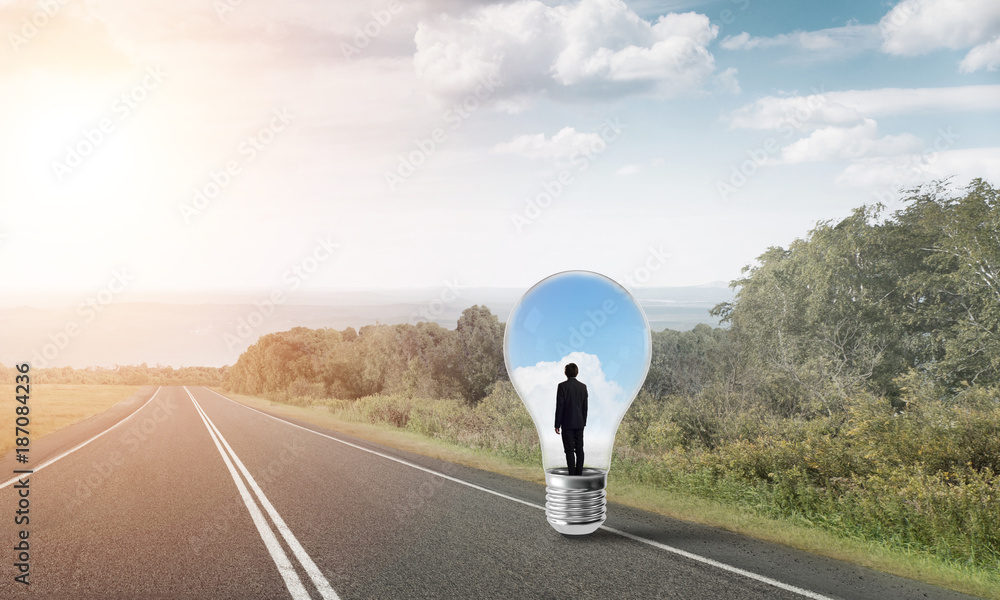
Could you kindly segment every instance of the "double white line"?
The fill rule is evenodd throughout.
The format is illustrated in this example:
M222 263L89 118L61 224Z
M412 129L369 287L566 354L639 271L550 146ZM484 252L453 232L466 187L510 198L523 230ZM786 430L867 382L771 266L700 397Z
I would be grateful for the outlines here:
M602 524L601 529L650 546L757 581L785 590L812 600L833 600L833 598L768 577L649 539L617 529ZM499 492L384 453L379 452L297 424L251 407L231 399L208 388L204 388L216 395L246 409L256 412L275 420L308 432L427 473L440 477L444 479L543 511L546 510L544 506Z
M292 597L297 600L309 600L310 596L287 554L275 535L247 487L248 485L282 537L317 589L324 600L340 600L338 596L322 573L292 533L252 476L188 389L184 387L209 432L233 479L257 529L265 545L277 567ZM237 468L246 480L246 485L237 472Z

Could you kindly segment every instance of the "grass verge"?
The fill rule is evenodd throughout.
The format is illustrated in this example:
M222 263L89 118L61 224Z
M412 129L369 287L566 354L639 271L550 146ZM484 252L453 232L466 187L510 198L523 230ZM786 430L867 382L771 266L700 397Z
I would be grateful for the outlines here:
M992 600L1000 600L1000 574L982 568L949 563L925 554L886 547L878 542L846 538L787 519L776 519L757 515L740 507L631 481L624 472L617 478L613 466L607 495L610 501L675 518L716 527L787 546ZM398 449L542 484L544 480L540 463L506 456L488 450L472 448L391 425L370 423L338 418L327 405L297 406L255 397L229 393L213 388L228 397L253 407L314 424Z
M390 426L353 421L337 418L324 406L294 406L257 397L226 392L219 388L209 388L225 396L257 409L265 410L273 414L297 419L397 449L497 473L544 485L544 476L539 465L511 460L500 460L483 450L466 447L447 441Z
M28 402L30 423L28 428L31 441L35 441L43 436L105 411L141 390L141 386L105 385L33 384L30 389L30 397ZM4 384L0 386L0 427L10 434L0 437L0 457L15 448L14 426L16 417L15 408L21 405L15 398L15 385Z

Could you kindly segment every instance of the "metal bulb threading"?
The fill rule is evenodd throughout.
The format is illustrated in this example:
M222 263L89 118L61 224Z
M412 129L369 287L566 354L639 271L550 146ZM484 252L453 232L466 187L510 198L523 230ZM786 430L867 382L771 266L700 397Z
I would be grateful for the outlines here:
M592 468L584 468L581 475L568 475L568 468L551 468L545 470L546 490L546 500L545 509L547 520L555 530L565 535L584 535L592 533L601 526L606 517L606 492L607 470Z

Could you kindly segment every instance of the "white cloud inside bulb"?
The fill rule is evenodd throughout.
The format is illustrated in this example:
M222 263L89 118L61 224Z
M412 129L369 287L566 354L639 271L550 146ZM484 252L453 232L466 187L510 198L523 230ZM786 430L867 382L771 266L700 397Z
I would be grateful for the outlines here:
M541 361L534 365L518 367L511 372L511 381L538 427L544 468L565 467L566 463L561 436L554 433L554 422L557 386L566 379L564 372L565 365L573 361L579 368L577 379L586 385L588 390L588 416L584 436L585 466L605 469L609 467L612 448L619 421L630 406L632 398L626 397L624 388L617 382L606 377L601 361L596 355L580 352L571 352L558 361Z

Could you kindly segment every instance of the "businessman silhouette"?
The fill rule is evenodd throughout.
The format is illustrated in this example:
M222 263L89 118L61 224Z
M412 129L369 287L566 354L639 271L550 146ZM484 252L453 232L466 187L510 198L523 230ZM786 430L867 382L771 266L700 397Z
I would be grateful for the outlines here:
M583 438L583 432L587 420L588 394L586 385L576 379L578 368L575 363L568 363L564 370L567 380L558 384L556 398L555 425L555 432L560 435L560 428L566 458L569 475L582 475L584 461Z

